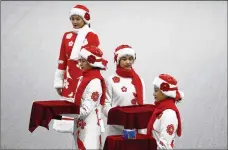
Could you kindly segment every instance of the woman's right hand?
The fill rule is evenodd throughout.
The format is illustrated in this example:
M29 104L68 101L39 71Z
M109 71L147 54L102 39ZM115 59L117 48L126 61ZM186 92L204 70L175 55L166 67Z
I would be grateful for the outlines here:
M62 94L62 88L56 88L57 93L61 96Z

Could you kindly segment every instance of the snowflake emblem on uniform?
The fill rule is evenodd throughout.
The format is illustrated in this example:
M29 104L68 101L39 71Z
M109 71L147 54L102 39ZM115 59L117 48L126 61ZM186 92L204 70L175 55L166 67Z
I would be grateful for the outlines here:
M58 64L63 64L65 62L62 60L60 60L59 59Z
M127 88L124 86L121 88L122 92L127 92Z
M133 105L136 105L136 99L132 99L131 102Z
M93 92L91 96L91 98L95 103L97 101L99 97L99 93L97 92Z
M85 125L86 127L86 122L83 121L85 120L79 119L77 121L77 128L80 127L82 128L80 129L84 129Z
M174 132L174 126L175 125L172 124L168 125L166 130L169 135L172 135Z
M68 46L73 46L73 41L70 41L68 44Z
M71 38L73 34L71 33L70 33L66 35L66 39L70 39Z
M119 83L120 82L120 78L116 76L112 78L113 82L115 83Z
M67 79L64 79L64 87L67 89L69 85L69 81L68 83Z

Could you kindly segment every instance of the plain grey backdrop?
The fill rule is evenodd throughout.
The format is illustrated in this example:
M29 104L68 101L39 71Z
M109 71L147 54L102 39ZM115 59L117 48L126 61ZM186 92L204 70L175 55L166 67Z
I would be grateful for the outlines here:
M1 148L32 149L63 149L72 148L72 144L71 135L58 133L52 129L48 130L42 127L38 127L33 133L28 132L28 128L31 109L33 101L60 99L53 87L54 73L57 67L57 63L62 36L66 31L70 31L72 26L69 17L69 12L72 7L77 4L81 4L85 5L90 9L92 21L92 29L96 31L99 36L101 44L100 46L104 53L104 57L109 61L108 70L102 74L106 77L112 74L116 68L113 62L113 53L115 48L121 44L129 44L134 48L137 54L137 59L134 65L135 69L144 80L146 84L146 97L147 103L154 103L152 82L154 77L162 73L167 73L176 77L179 83L179 87L185 94L185 99L177 106L180 110L183 123L183 135L176 140L176 148L189 148L193 149L200 148L218 148L223 149L227 148L227 26L227 1L149 1L145 2L133 1L124 2L118 1L114 2L108 1L101 2L97 1L80 2L46 1L33 1L27 2L13 1L9 2L5 1L1 2ZM48 125L51 127L53 122Z

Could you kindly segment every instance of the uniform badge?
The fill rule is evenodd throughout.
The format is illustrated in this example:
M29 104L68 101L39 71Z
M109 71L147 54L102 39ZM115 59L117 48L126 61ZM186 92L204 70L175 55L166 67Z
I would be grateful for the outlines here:
M72 46L74 42L72 41L71 40L68 44L68 46Z
M95 103L97 101L99 97L99 93L97 92L93 92L91 96L91 98Z
M85 125L86 127L86 122L83 121L85 120L79 119L77 121L77 128L80 127L82 128L80 129L84 129Z
M119 83L120 82L120 78L116 76L112 78L113 82L115 83Z
M122 92L127 92L127 88L124 86L121 88Z
M62 60L60 60L59 59L58 64L63 64L65 62Z
M70 39L71 38L73 34L71 33L70 33L66 35L66 39Z
M172 135L174 132L174 126L175 125L172 124L168 125L166 130L169 135Z

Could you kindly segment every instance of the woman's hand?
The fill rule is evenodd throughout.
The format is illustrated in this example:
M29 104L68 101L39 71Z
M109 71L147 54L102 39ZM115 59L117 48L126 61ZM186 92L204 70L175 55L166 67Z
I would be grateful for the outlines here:
M61 96L62 94L62 88L56 88L57 93Z

